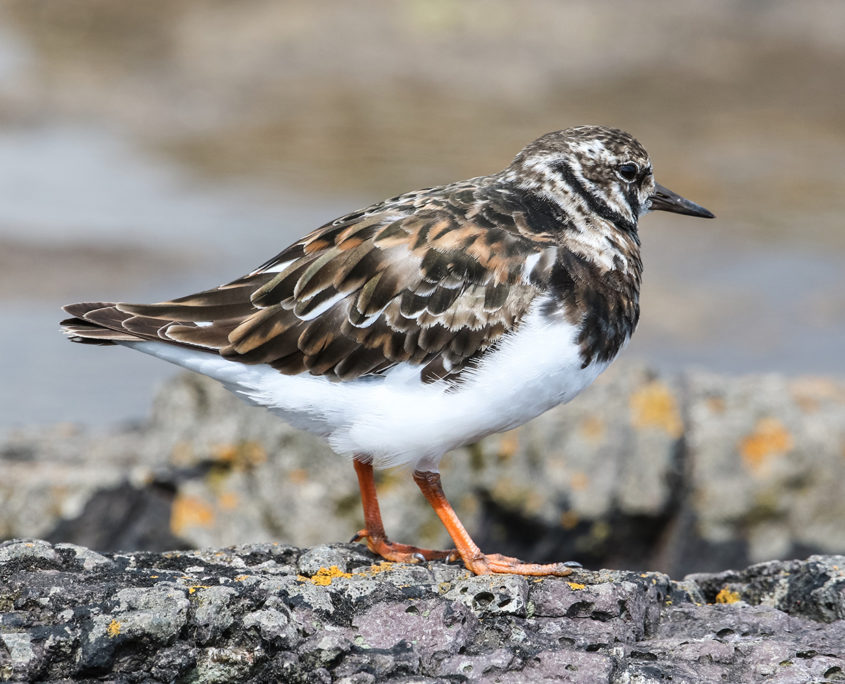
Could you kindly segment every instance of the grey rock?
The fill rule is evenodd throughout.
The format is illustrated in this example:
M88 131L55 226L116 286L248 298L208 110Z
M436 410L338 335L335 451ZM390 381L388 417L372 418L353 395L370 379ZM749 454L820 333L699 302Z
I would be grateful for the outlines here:
M691 575L677 581L659 573L578 570L567 578L471 577L457 567L440 563L409 565L377 563L358 546L344 545L307 550L270 544L187 552L98 554L102 561L85 564L86 550L31 540L0 543L0 680L36 680L149 682L164 681L217 682L239 681L348 682L407 681L540 681L679 682L768 680L782 682L835 681L845 673L845 590L845 557L816 555L804 561L769 562L737 571ZM302 557L337 560L309 575L300 573Z
M196 626L195 638L200 646L216 641L234 622L234 616L228 605L238 591L231 586L208 586L199 591L194 610L193 620Z
M203 650L198 654L196 668L190 675L191 679L204 684L223 684L228 682L248 680L254 671L256 666L262 660L264 653L259 649L253 649L237 647L228 648L210 647Z
M710 575L690 575L689 579L699 585L706 597L716 597L718 591L735 591L740 599L753 605L763 604L770 605L789 613L824 622L832 622L844 619L845 576L842 571L845 567L845 556L811 556L805 561L775 561L754 565L741 572L727 571Z
M96 568L110 565L112 561L101 554L87 548L73 544L65 543L59 543L54 546L56 552L60 553L68 551L72 552L76 558L82 565L85 570L92 570Z
M475 576L457 580L444 595L448 599L460 602L468 607L477 615L509 614L524 617L528 611L528 581L523 577L512 575Z
M244 629L255 627L263 641L273 643L280 646L289 645L296 642L296 629L290 623L289 610L281 611L270 608L256 611L248 614L244 617L241 623Z
M58 561L59 555L55 549L47 542L40 540L19 540L0 545L0 562L7 562L13 560L18 560L25 561L31 559L42 559L48 561Z

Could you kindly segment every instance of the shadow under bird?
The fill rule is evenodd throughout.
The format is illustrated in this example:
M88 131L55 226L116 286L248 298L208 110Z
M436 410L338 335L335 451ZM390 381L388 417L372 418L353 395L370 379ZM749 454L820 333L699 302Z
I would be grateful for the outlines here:
M444 453L493 433L511 429L574 397L595 380L625 346L637 325L642 266L637 225L641 216L654 209L712 219L711 212L655 183L647 151L628 132L600 126L582 126L546 134L525 147L505 170L495 174L403 194L338 218L310 233L250 273L218 287L157 304L79 303L63 307L71 317L61 322L66 334L75 342L123 345L212 377L246 401L263 406L295 426L324 437L338 454L350 456L359 481L365 524L353 539L364 541L373 552L392 561L461 560L471 572L564 576L578 563L533 564L498 554L483 554L459 520L442 490L438 466ZM372 469L406 464L413 467L413 479L448 530L456 549L436 551L390 541L383 528Z

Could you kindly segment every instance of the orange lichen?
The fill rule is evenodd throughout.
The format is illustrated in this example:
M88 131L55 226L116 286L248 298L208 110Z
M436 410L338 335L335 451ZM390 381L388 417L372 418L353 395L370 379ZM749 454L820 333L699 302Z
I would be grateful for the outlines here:
M739 445L739 450L744 462L749 469L758 470L770 456L779 453L783 453L791 449L794 443L793 438L781 422L768 416L758 421L753 432L742 439Z
M741 598L739 593L731 590L726 586L718 592L715 598L716 603L723 604L731 604L739 602Z
M114 619L110 623L107 628L107 633L110 638L113 638L117 636L121 633L121 624L118 620Z
M215 521L215 514L212 506L202 499L194 496L178 494L173 502L171 510L170 525L171 532L178 536L182 534L190 527L200 527L207 528L212 526Z
M683 425L675 398L668 387L664 384L656 380L648 383L632 394L629 400L631 415L631 424L637 428L656 428L663 431L672 438L679 438L683 431Z
M576 591L579 590L583 590L586 586L585 584L573 582L567 582L571 589Z

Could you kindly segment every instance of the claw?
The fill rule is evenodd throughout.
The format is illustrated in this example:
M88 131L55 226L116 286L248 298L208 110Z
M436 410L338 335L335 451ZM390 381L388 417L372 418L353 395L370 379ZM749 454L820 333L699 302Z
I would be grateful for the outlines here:
M417 552L412 554L413 558L417 559L418 561L422 563L426 562L426 560L422 553Z
M576 561L565 561L567 562L563 562L563 565L570 568L583 568L582 564Z

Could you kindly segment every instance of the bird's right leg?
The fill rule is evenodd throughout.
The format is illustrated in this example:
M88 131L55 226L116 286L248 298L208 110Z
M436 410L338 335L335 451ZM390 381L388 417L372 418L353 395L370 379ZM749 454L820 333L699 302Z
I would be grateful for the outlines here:
M414 563L423 560L457 560L459 556L456 550L447 551L431 550L389 541L385 532L381 516L375 485L373 468L370 462L366 462L356 457L353 462L358 479L361 494L365 526L352 538L352 542L363 540L372 552L390 561Z

